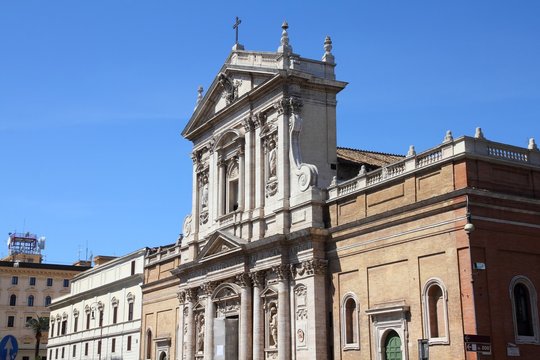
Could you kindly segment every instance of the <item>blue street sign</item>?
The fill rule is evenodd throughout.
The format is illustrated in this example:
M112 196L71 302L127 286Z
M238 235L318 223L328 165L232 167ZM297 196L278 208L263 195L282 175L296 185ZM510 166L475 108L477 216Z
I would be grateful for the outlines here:
M18 345L17 341L15 337L11 335L8 335L4 337L0 343L0 360L15 360L18 350Z

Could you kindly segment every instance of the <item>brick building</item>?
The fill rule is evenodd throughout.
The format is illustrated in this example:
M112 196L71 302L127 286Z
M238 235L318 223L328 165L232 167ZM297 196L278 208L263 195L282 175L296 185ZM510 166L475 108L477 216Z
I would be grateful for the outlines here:
M532 138L527 149L489 141L478 128L474 137L453 138L450 132L434 148L417 154L412 146L406 156L341 148L336 145L336 96L348 84L336 80L331 38L325 38L322 60L306 59L293 52L285 22L277 52L249 51L237 42L206 93L200 89L197 106L182 134L193 143L192 213L185 217L182 243L161 249L146 260L143 298L144 359L278 359L282 360L343 359L403 360L410 359L505 359L510 355L532 360L540 358L537 289L540 285L540 154Z

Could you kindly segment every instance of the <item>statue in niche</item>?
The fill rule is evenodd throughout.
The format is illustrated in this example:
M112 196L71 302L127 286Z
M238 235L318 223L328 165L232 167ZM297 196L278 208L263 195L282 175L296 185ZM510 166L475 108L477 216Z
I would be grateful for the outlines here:
M205 182L202 187L201 192L201 205L203 209L207 208L208 206L208 182Z
M205 324L205 320L203 315L200 315L199 320L199 328L197 334L197 352L203 353L204 349L204 340Z
M270 149L268 154L269 168L269 178L273 178L277 176L277 162L276 145L275 141L271 140L269 143L269 147Z
M267 170L266 191L266 197L270 197L276 194L278 189L277 168L277 147L276 140L275 136L272 136L267 139L265 149L267 156L268 166Z
M273 306L270 311L270 318L269 327L272 343L270 344L277 348L278 340L278 326L277 311L277 307Z

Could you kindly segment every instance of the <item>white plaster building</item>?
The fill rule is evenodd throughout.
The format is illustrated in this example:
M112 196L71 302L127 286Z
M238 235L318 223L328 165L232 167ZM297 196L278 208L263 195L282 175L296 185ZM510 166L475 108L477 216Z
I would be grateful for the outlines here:
M141 304L142 296L141 287L143 280L144 258L148 248L144 248L118 258L99 256L94 259L95 267L73 278L71 285L71 294L55 299L51 305L48 351L48 359L139 359L141 323Z

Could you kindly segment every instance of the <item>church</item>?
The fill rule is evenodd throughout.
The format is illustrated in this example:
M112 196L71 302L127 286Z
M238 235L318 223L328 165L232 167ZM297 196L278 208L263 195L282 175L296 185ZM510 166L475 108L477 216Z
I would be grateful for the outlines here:
M322 60L306 59L294 52L285 21L277 51L250 51L237 42L205 94L200 87L197 106L181 135L193 143L192 207L183 224L183 239L170 247L170 264L159 271L156 257L144 272L162 274L164 280L145 275L145 279L155 279L155 288L167 293L167 303L171 304L171 285L177 293L174 311L160 321L146 308L145 289L153 288L152 282L143 284L143 337L147 340L141 358L189 360L274 359L284 360L365 359L381 360L412 359L506 359L509 355L531 360L540 358L540 334L536 288L540 283L540 154L533 138L525 148L489 141L479 127L473 135L454 138L451 132L443 133L430 150L418 154L412 146L405 156L341 148L336 145L336 96L348 83L336 79L331 37L324 38Z

